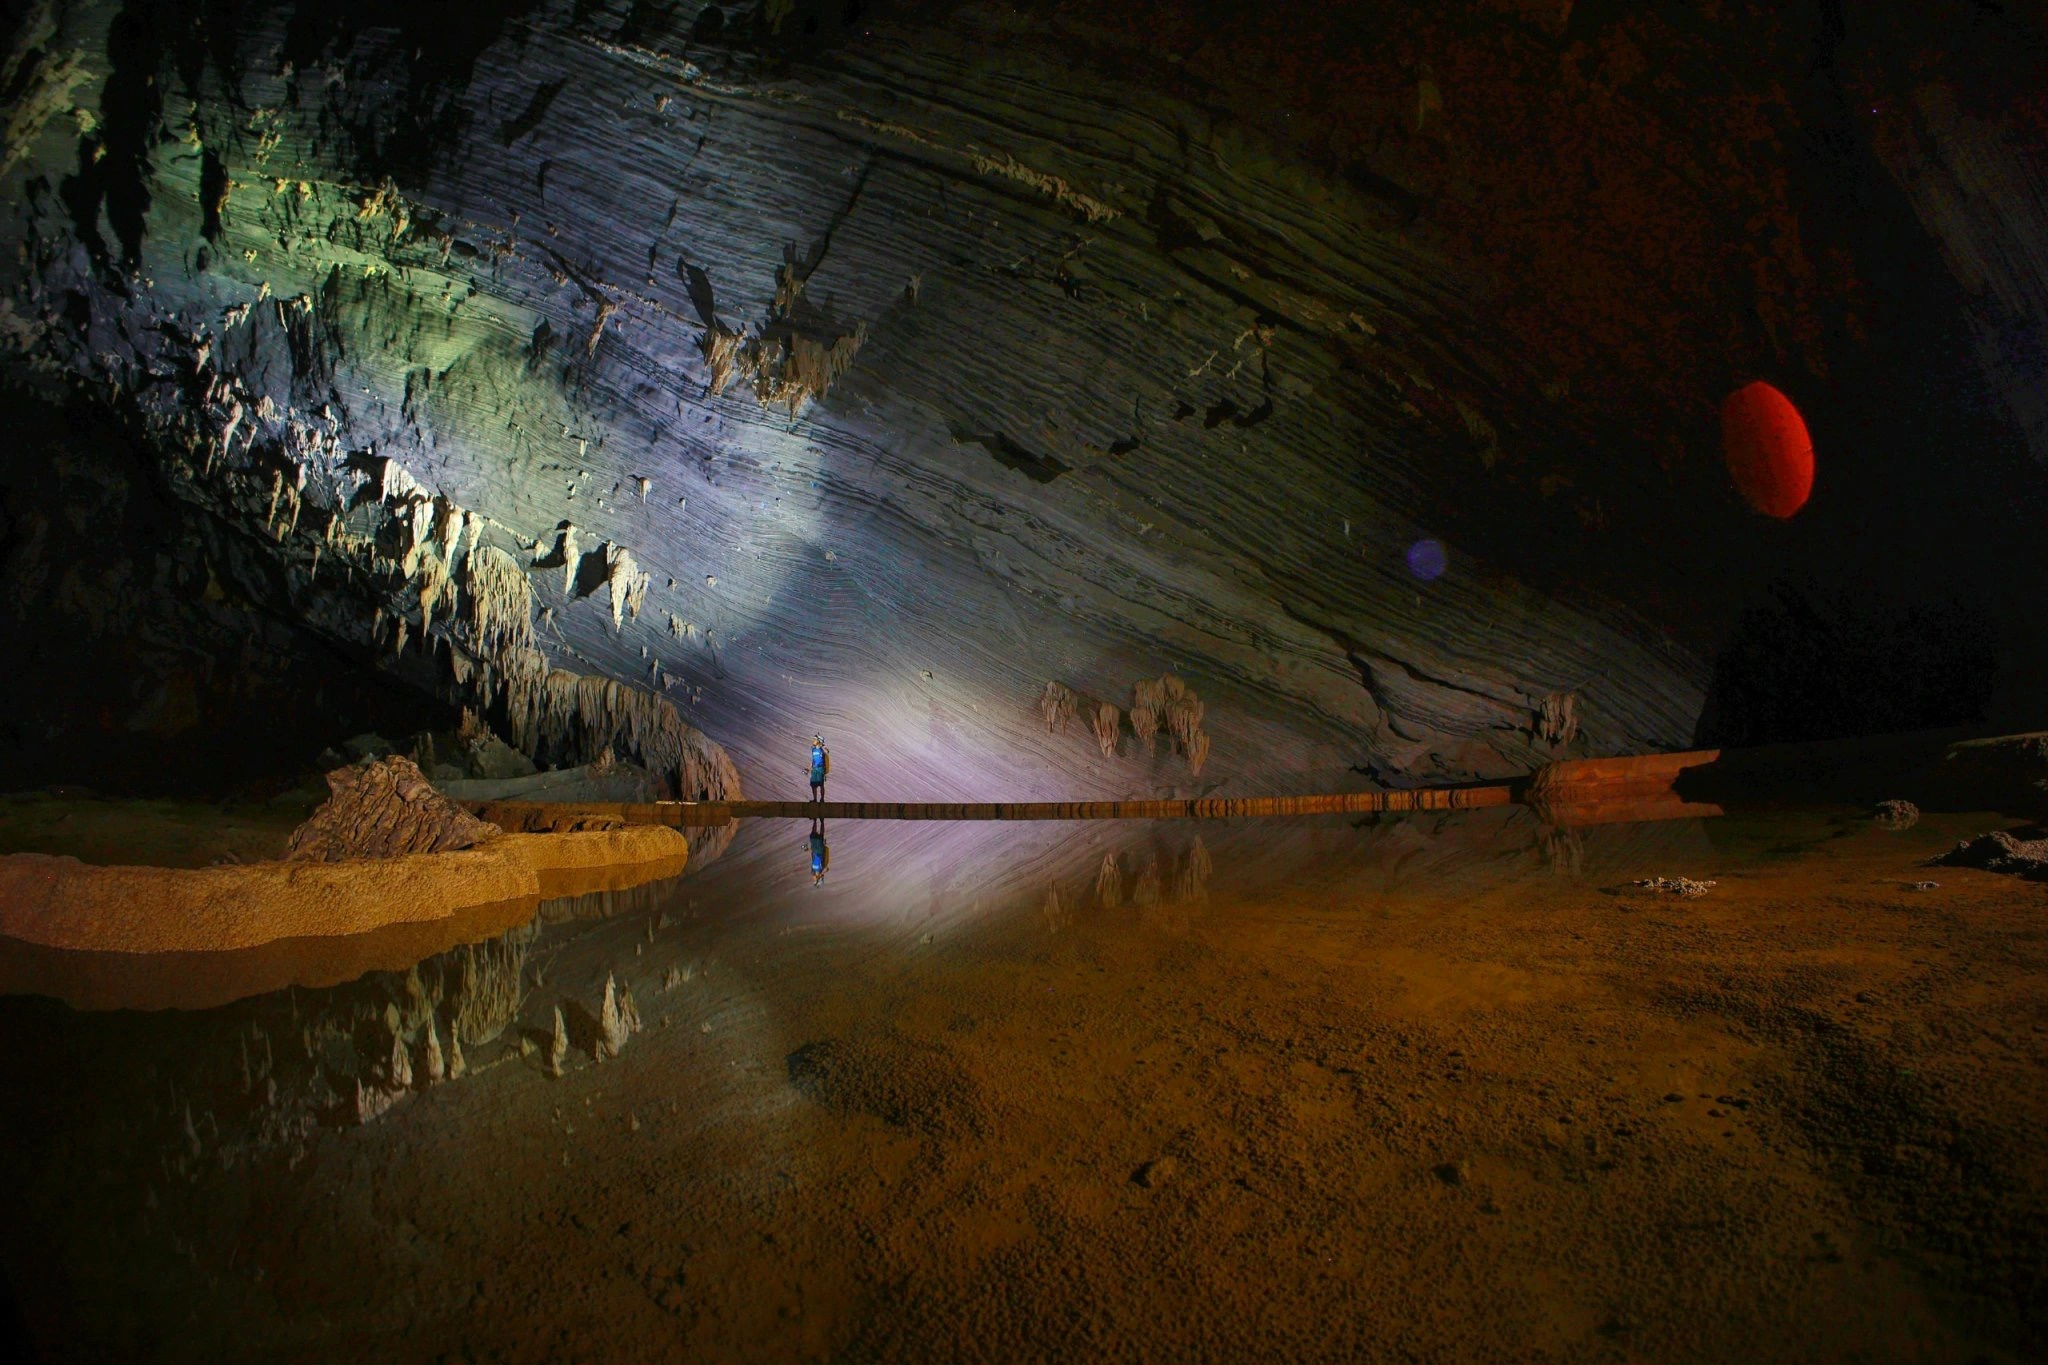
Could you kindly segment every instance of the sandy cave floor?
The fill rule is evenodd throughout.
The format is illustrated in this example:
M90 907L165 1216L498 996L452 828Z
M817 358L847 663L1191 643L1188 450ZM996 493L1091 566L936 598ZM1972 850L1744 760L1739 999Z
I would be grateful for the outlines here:
M827 884L811 888L799 825L750 825L723 860L546 929L529 960L525 1028L618 973L650 1024L619 1059L552 1079L509 1045L365 1128L321 1127L294 1165L261 1152L121 1121L126 1109L207 1105L194 1073L255 1018L305 1020L321 1007L311 991L198 1015L74 1014L48 1001L0 1001L0 1147L8 1275L48 1360L837 1360L2024 1361L2048 1350L2048 886L1922 863L1990 817L1931 817L1902 835L1826 811L1558 832L1518 810L1360 823L974 831L837 828ZM1705 899L1659 898L1626 883L1656 873L1716 878Z

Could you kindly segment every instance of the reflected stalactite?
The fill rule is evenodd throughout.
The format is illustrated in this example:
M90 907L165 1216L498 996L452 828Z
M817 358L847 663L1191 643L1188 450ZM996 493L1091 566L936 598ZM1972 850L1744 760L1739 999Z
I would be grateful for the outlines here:
M1546 823L1538 834L1538 849L1544 865L1555 875L1577 878L1583 875L1585 851L1584 840L1576 829Z
M1117 853L1111 852L1104 855L1096 878L1095 893L1098 904L1105 909L1114 909L1121 905L1123 900L1123 876Z
M1046 888L1041 903L1040 912L1049 933L1057 933L1068 926L1071 918L1057 883L1049 883Z
M1133 905L1142 909L1159 905L1162 900L1162 883L1157 858L1148 858L1134 880L1131 897Z
M1213 872L1213 861L1200 836L1196 834L1189 849L1176 868L1172 883L1172 900L1182 904L1202 904L1208 900L1208 881Z

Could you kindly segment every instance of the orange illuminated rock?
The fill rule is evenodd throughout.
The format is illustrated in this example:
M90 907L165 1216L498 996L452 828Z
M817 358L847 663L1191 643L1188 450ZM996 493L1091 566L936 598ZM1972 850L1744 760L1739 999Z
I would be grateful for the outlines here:
M1736 488L1754 510L1779 519L1790 518L1804 506L1811 494L1815 470L1813 445L1804 420L1787 397L1770 384L1758 381L1737 390L1724 401L1721 412L1725 457Z

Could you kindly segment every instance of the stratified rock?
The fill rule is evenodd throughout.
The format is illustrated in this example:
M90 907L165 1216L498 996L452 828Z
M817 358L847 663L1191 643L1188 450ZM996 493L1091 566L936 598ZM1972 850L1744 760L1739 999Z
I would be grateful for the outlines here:
M468 849L500 835L499 827L477 820L437 791L409 758L394 755L328 773L327 779L332 795L291 837L288 860L328 861Z
M1969 867L2022 876L2031 880L2048 880L2048 838L2021 839L2006 831L1993 831L1964 842L1948 853L1934 860L1939 865Z
M1881 828L1894 831L1902 831L1910 828L1918 822L1920 814L1918 807L1909 801L1898 799L1880 801L1873 816L1873 822Z

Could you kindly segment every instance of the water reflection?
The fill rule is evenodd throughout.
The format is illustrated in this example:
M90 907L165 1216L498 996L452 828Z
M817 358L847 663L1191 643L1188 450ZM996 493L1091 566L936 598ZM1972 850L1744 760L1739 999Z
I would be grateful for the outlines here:
M812 885L816 887L822 884L830 865L830 852L825 833L825 822L821 816L812 821L807 841Z
M245 953L159 957L36 951L0 957L0 978L10 990L50 993L110 1014L80 1016L50 1002L0 999L0 1018L62 1039L74 1068L65 1084L84 1080L112 1133L158 1154L133 1168L161 1167L180 1180L269 1159L295 1166L319 1133L380 1117L415 1091L505 1065L548 1071L552 1015L597 1019L609 980L665 1009L683 992L769 936L827 930L824 951L843 951L849 934L866 946L925 946L965 929L1066 934L1085 916L1122 916L1159 933L1183 936L1219 896L1236 905L1300 894L1337 912L1393 900L1413 904L1513 885L1526 876L1619 882L1639 873L1697 873L1715 853L1697 821L1557 827L1513 808L1348 820L997 825L863 822L841 828L838 876L822 820L810 822L801 872L786 859L788 825L763 821L740 829L715 864L673 881L550 901L515 925L405 926L394 936L284 944ZM55 1079L22 1074L23 1049L14 1049L5 1120L20 1123ZM767 1017L734 973L724 1017L707 1011L702 1027ZM356 980L263 993L280 980L326 982L354 971ZM163 1016L125 1011L216 1005ZM478 940L449 948L446 935L466 933ZM219 1003L254 986L254 998Z
M1277 913L1342 917L1576 884L1617 885L1639 875L1704 875L1727 863L1695 820L1556 828L1521 808L1349 819L1016 825L859 822L798 832L782 821L744 824L718 859L672 881L548 902L519 922L470 926L468 943L421 939L384 943L343 983L334 943L318 971L286 952L262 968L136 958L118 966L46 960L4 978L11 987L55 994L106 1013L79 1013L50 999L0 998L0 1026L14 1042L0 1054L0 1180L38 1192L31 1213L51 1226L89 1218L110 1238L153 1237L199 1246L222 1190L261 1171L286 1180L323 1144L361 1142L360 1125L427 1123L421 1091L491 1085L494 1107L564 1071L601 1064L641 1022L662 1039L701 1040L730 1058L781 1057L787 992L835 977L852 961L921 963L927 953L1025 957L1052 943L1086 954L1105 932L1184 939L1240 917ZM751 1091L743 1121L772 1128L773 1106L794 1103L786 1083L771 1076ZM239 982L260 992L230 1005L151 1015L166 1005L215 1004ZM327 985L265 990L296 970ZM801 866L789 855L793 835L808 854Z

